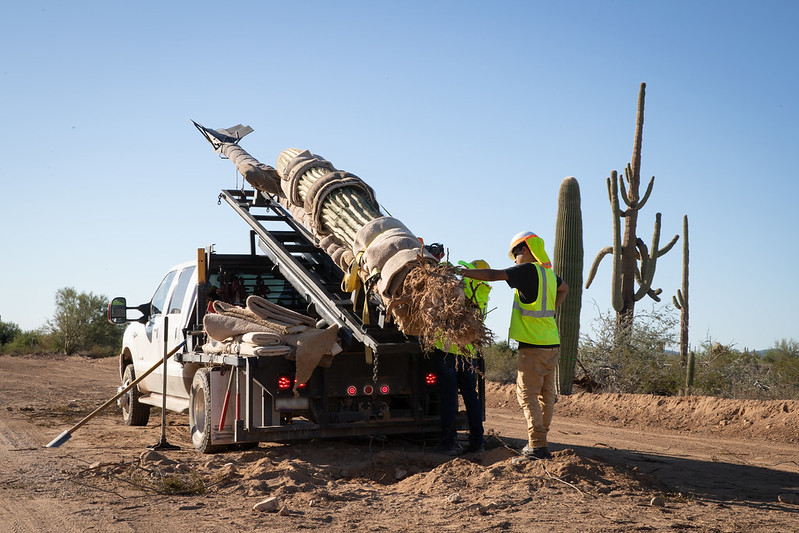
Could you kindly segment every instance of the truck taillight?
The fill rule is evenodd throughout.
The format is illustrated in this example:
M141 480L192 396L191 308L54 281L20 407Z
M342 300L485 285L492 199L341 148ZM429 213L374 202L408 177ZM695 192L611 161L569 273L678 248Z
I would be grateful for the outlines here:
M437 382L437 376L435 373L431 372L426 374L424 378L425 382L426 385L431 386L436 384Z
M291 388L292 384L292 380L290 377L286 376L282 376L278 378L278 390L285 391L289 390Z
M351 385L347 387L347 394L350 396L354 396L357 392L357 388L353 385Z
M384 395L388 394L390 389L388 385L381 385L379 391L380 389L380 393Z
M296 381L296 379L290 376L280 376L277 382L279 392L280 391L287 391L291 389L293 385ZM307 383L302 383L298 385L298 389L303 389L307 387Z
M373 394L374 392L374 388L370 385L365 385L363 389L364 394L369 395Z

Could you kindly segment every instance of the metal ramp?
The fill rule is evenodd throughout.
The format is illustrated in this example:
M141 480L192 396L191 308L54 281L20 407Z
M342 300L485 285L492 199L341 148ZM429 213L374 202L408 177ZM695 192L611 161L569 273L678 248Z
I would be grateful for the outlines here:
M315 245L314 237L310 231L294 219L288 211L273 198L259 191L227 189L220 192L219 199L229 204L251 227L251 253L255 254L256 244L278 269L281 275L309 302L310 307L329 324L338 324L342 335L363 344L377 354L385 354L397 351L419 350L417 339L404 336L393 324L387 324L382 302L370 300L370 308L376 319L365 325L354 309L353 294L341 291L341 283L344 273L323 250Z

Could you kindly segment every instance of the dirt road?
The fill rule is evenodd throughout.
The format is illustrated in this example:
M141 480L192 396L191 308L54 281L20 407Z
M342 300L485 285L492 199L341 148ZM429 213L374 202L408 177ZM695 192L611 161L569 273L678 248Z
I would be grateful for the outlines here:
M486 453L449 459L429 452L433 440L403 438L324 441L287 445L263 444L254 450L213 455L200 455L190 446L187 416L167 415L167 440L181 449L156 453L146 449L160 439L160 413L156 409L147 428L125 427L115 406L75 432L71 439L57 449L42 447L116 393L119 380L113 359L0 357L0 531L18 532L127 531L295 531L318 528L327 531L668 531L685 528L700 531L799 531L799 402L763 402L689 398L579 394L560 398L550 436L555 458L549 462L519 460L516 450L524 444L525 428L511 387L489 384L486 429L491 435ZM276 511L254 511L254 504L275 497Z

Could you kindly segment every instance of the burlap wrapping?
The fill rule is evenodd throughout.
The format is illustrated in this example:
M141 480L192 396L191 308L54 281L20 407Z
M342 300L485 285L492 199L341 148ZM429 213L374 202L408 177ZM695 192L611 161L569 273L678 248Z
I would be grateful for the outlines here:
M250 332L242 335L240 340L243 342L261 346L266 346L280 344L282 340L280 335L270 332Z
M256 316L267 321L281 323L290 326L304 324L310 326L315 325L316 320L300 313L291 310L256 295L252 295L247 298L246 305L247 310Z
M239 145L231 143L223 143L220 149L222 154L229 158L235 165L237 169L248 182L256 189L272 194L278 194L280 191L280 177L276 170L272 167L259 162L244 150Z
M247 333L254 332L265 332L264 325L240 317L215 313L209 313L204 316L203 321L204 328L209 337L219 341L224 341L233 337Z
M292 347L280 344L265 346L234 340L222 342L211 339L201 347L204 353L213 354L238 355L249 356L285 356L291 353Z
M296 343L296 382L294 388L295 395L298 394L298 385L305 383L309 380L314 370L326 354L331 354L337 346L338 330L338 325L332 325L327 328L322 330L318 329L309 329L299 334Z
M374 191L362 180L358 177L350 173L341 171L336 171L327 173L315 181L309 188L306 194L304 205L305 210L311 213L315 228L319 236L327 235L331 232L331 228L326 228L322 221L322 215L324 203L330 194L340 189L351 188L363 193L371 204L376 205L376 201Z
M361 264L362 277L368 276L376 270L380 272L380 278L377 285L378 291L385 300L393 297L401 286L406 274L418 261L420 256L425 260L436 262L435 258L423 248L421 241L400 221L391 217L382 217L373 220L362 227L356 234L353 246L353 252L356 256L360 251L364 252Z
M300 207L304 207L305 203L300 196L298 183L306 172L314 168L318 168L322 170L335 170L332 164L328 161L317 155L305 150L290 160L284 169L281 184L282 191L291 203Z
M218 315L234 317L260 325L261 327L260 331L269 331L281 334L291 333L292 324L279 321L266 319L259 316L248 309L226 303L220 300L215 300L212 306Z

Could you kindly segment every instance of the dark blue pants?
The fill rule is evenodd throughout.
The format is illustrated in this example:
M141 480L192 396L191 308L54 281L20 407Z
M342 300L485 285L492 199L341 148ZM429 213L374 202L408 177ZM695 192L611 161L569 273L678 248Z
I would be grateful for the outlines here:
M456 421L458 410L458 392L462 395L465 407L469 429L469 447L475 449L483 445L483 418L482 407L478 397L476 375L471 359L460 355L448 354L437 350L438 371L440 382L441 414L441 440L439 446L443 448L447 448L455 445L457 436Z

